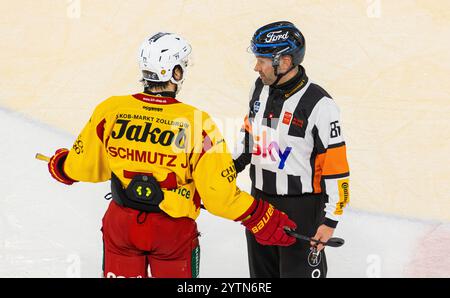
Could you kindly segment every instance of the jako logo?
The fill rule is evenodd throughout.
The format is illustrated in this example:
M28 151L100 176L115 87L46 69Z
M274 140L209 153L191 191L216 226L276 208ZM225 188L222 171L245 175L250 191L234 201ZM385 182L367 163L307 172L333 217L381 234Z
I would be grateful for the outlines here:
M147 142L148 140L153 144L159 144L163 146L168 146L174 143L177 147L181 149L185 148L185 144L186 134L184 128L179 128L177 133L170 130L166 130L162 131L159 127L152 128L153 123L145 122L145 126L141 125L130 125L130 120L118 119L115 124L111 136L114 139L120 139L124 137L130 141L143 142ZM118 130L114 130L117 126L121 126Z
M286 40L288 37L289 33L288 31L283 34L279 34L283 31L279 30L281 31L277 31L269 32L266 36L265 42L269 43L278 41L279 40Z
M254 148L252 154L257 156L261 155L263 159L264 158L267 158L268 153L272 161L276 161L276 159L273 155L272 150L275 149L275 150L278 155L280 159L280 161L278 167L279 169L283 169L285 165L285 163L292 149L292 147L287 147L283 152L281 149L278 143L274 141L272 141L267 147L267 138L266 133L264 130L262 133L262 146L258 144L258 142L261 138L258 136L254 136Z

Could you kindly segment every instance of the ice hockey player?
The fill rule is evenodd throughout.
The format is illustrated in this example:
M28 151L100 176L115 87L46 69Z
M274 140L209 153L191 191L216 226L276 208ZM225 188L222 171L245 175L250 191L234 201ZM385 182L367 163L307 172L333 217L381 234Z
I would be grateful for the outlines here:
M139 62L143 77L144 92L125 96L112 96L99 104L70 150L60 149L51 157L48 166L51 175L60 182L70 185L77 181L90 182L101 182L111 179L112 200L103 218L104 265L104 277L165 277L186 278L199 276L199 235L195 221L199 214L201 202L211 214L242 223L253 234L261 245L289 246L295 242L295 238L288 236L282 228L287 227L295 229L296 225L283 213L264 201L255 199L247 193L240 191L236 185L234 163L223 138L208 114L175 99L185 78L191 46L186 40L176 34L160 32L144 40L138 54Z

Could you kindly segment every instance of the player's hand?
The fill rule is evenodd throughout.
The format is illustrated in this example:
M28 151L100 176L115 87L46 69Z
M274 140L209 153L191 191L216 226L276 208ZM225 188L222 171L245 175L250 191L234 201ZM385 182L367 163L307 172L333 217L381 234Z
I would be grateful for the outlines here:
M77 181L72 179L65 174L63 170L64 161L65 161L69 152L69 150L65 148L62 148L57 150L48 163L48 169L52 177L59 182L63 183L67 185L70 185Z
M323 224L318 229L313 239L318 240L325 243L333 236L334 232L335 229L327 226ZM320 252L324 247L324 245L322 244L318 244L314 242L310 242L311 247L312 246L316 246L317 244L317 250Z
M293 237L286 234L284 228L288 227L295 230L298 226L291 220L290 220L286 214L274 208L274 206L265 201L260 199L257 204L253 213L249 219L243 221L242 224L255 235L256 241L262 245L268 245L289 246L296 242L296 238Z

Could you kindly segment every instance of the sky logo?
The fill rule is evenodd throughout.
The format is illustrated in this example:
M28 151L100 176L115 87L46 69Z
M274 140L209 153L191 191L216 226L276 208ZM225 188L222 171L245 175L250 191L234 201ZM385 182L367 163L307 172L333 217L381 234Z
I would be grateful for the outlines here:
M271 160L275 162L278 159L274 155L274 151L278 156L280 161L279 162L278 169L284 169L286 161L292 150L292 147L286 147L283 152L279 145L276 141L272 141L268 146L267 143L267 135L266 131L262 131L262 138L259 136L254 136L254 146L252 154L257 156L261 156L263 159L270 157ZM261 145L257 142L262 141Z

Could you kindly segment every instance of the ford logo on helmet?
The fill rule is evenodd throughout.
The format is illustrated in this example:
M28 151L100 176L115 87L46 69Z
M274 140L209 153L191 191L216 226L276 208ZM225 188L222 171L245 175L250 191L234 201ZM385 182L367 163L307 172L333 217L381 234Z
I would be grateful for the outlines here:
M280 31L274 31L267 33L266 37L265 42L268 43L276 42L282 40L282 41L286 40L289 36L289 31L284 32L284 34L282 30L278 30Z

